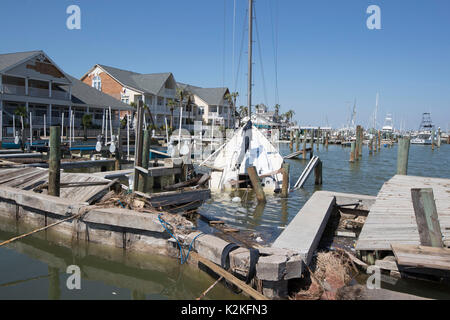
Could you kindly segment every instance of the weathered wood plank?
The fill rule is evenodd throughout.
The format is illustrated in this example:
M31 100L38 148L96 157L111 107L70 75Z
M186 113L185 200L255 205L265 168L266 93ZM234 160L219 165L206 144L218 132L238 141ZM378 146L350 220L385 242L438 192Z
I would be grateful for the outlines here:
M419 268L426 268L450 271L450 249L444 248L431 247L412 245L395 244L391 244L392 250L396 258L398 265L403 266L407 266Z

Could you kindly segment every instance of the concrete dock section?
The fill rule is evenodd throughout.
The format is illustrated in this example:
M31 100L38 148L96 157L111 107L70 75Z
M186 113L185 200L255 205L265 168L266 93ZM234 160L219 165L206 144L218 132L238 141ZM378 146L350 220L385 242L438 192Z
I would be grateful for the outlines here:
M336 198L331 192L319 191L314 194L297 214L287 227L271 246L274 248L280 248L293 250L299 253L305 263L310 264L314 251L316 250L326 225L336 203Z

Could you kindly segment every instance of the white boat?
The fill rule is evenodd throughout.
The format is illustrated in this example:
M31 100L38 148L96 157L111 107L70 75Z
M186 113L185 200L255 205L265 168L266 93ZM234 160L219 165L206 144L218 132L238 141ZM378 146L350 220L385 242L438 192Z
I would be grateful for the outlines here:
M412 139L411 140L411 144L431 145L432 143L432 131L434 127L431 120L431 116L430 113L423 113L422 120L420 125L418 134Z
M384 126L382 128L382 132L385 133L392 133L393 131L393 121L392 116L391 114L387 114L385 120Z

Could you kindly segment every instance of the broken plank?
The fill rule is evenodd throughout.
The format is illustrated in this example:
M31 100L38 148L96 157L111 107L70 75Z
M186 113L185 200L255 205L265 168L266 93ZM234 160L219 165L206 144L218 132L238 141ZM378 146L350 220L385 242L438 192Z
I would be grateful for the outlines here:
M399 266L406 266L420 268L426 268L450 271L450 249L412 245L396 244L391 244L392 251L393 251Z

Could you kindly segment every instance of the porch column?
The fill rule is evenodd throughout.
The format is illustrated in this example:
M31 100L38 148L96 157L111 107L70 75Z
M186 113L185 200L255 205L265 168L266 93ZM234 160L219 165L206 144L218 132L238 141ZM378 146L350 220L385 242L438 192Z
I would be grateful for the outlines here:
M51 99L52 95L52 83L53 83L51 79L49 82L49 96Z
M28 88L29 90L28 85L28 79L26 76L25 81L25 95L27 95L29 94L28 90L29 92ZM27 110L28 112L28 109Z
M47 120L48 124L47 125L48 127L52 126L52 104L49 104L47 112Z
M1 142L3 137L3 100L0 100L0 144L1 146ZM0 88L1 86L1 81L0 83ZM0 78L1 80L1 75Z

